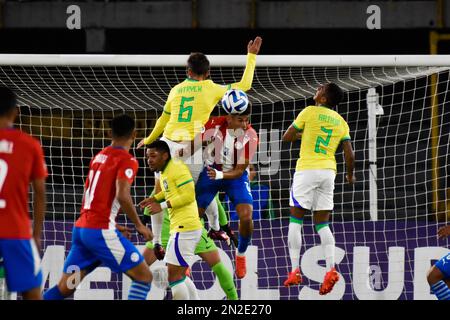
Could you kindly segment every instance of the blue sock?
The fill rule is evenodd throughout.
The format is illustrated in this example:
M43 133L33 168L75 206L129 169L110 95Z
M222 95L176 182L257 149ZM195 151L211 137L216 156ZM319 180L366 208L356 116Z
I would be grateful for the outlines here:
M142 282L136 281L132 281L128 296L128 300L146 300L148 292L149 292L151 288L151 284L149 283Z
M240 235L238 237L238 252L241 253L245 253L250 242L251 238L252 237L244 237Z
M55 285L55 286L51 288L44 293L43 298L45 300L62 300L65 298L61 293L57 285Z
M442 280L431 286L431 288L432 292L437 296L438 300L450 300L450 289L443 280Z

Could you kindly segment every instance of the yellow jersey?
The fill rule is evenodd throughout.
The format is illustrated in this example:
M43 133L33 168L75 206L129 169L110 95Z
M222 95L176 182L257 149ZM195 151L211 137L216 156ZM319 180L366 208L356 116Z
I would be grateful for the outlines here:
M198 133L200 133L204 125L208 120L212 111L228 89L238 89L247 91L251 88L256 64L256 54L247 54L247 63L244 73L240 82L235 83L228 85L219 85L210 80L197 81L189 78L173 87L170 92L163 110L163 113L156 123L154 128L150 135L144 141L145 145L154 142L163 132L163 136L173 141L192 141Z
M347 123L336 111L324 106L309 106L302 110L293 123L293 127L302 132L300 152L300 157L297 162L296 171L311 169L332 169L336 171L336 164L335 153L337 148L342 141L350 140L349 127Z
M170 159L161 173L160 180L160 184L162 191L154 196L156 200L160 202L164 200L169 201L172 207L168 209L170 220L170 233L191 231L193 230L202 229L202 225L200 221L197 204L195 196L195 190L193 178L187 166L182 161Z

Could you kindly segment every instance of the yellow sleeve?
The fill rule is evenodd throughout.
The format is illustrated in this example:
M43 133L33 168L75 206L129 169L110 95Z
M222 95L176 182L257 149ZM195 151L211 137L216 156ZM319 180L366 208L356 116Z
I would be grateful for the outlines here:
M188 168L185 165L178 167L178 174L176 178L175 177L175 182L177 190L177 195L169 200L172 208L180 207L195 201L195 185L191 174Z
M342 141L351 140L351 137L349 131L349 127L347 123L345 121L344 123L344 128L345 126L343 137L341 139L341 143Z
M149 144L156 140L159 136L161 136L164 131L166 124L169 122L171 113L171 102L173 94L173 88L170 92L165 105L163 109L163 113L162 114L158 119L152 131L148 137L144 139L144 144Z
M164 129L170 118L170 115L168 114L164 111L163 113L158 119L152 131L148 137L144 139L144 144L150 144L154 141L163 133Z
M220 85L213 82L214 97L219 100L224 96L225 92L231 89L239 89L245 91L251 90L256 63L256 55L249 53L247 56L247 60L246 67L240 82L235 83L227 85Z
M299 131L303 131L305 123L306 117L308 110L308 108L304 108L299 114L293 123L292 126Z
M165 199L164 191L162 191L158 193L153 196L154 197L156 201L160 202Z
M248 53L247 58L246 67L240 82L235 83L231 84L231 88L234 89L239 89L245 91L246 91L250 90L252 85L256 63L256 54Z
M183 184L181 184L177 185L178 191L178 195L170 199L170 202L171 208L175 208L182 207L195 201L195 188L194 183L192 178L188 181L187 181Z

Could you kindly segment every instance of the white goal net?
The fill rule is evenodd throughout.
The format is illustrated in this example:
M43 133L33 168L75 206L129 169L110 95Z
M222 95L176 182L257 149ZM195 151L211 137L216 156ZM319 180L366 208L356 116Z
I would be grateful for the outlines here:
M357 57L262 56L258 58L252 90L247 93L253 104L251 122L259 134L261 143L254 163L257 174L251 185L255 200L255 230L247 258L247 276L242 280L235 279L240 299L433 299L426 281L426 272L433 262L448 252L449 241L437 241L437 228L450 220L450 183L448 171L450 163L450 134L449 57L418 57L369 56ZM171 87L185 79L185 56L132 57L96 56L0 56L0 84L10 87L19 95L20 111L16 126L41 140L50 174L47 183L48 200L43 241L43 264L46 287L55 284L62 271L62 265L71 243L72 227L79 214L83 185L90 159L109 143L108 122L113 116L126 112L137 119L139 139L149 133L161 111ZM330 227L336 238L336 263L342 279L328 296L319 296L318 289L325 271L319 237L313 227L311 217L305 217L301 266L305 278L302 285L290 288L282 287L290 266L287 244L287 234L289 219L289 190L299 152L299 143L281 143L281 136L304 107L313 104L312 98L318 85L327 82L336 82L345 90L345 99L336 109L348 122L356 157L356 185L346 185L342 152L338 150L336 157L338 165L335 193L335 206ZM129 281L122 281L122 276L101 267L84 281L74 299L126 299ZM240 81L246 57L211 56L211 79L224 84ZM225 297L215 277L205 263L199 261L192 268L192 277L203 299L221 299ZM144 161L144 150L132 149L141 166L132 190L136 204L153 189L153 176ZM218 242L226 266L234 273L234 250ZM166 291L153 285L149 299L167 299ZM142 239L135 234L131 241L143 246ZM237 222L231 214L231 226L237 233ZM372 110L367 97L370 88L375 88L370 97ZM223 114L219 105L212 115Z

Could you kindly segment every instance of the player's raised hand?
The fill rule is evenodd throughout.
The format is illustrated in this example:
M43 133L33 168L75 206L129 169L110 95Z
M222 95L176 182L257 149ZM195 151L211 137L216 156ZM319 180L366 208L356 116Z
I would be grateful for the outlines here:
M248 51L248 53L257 54L258 54L262 43L262 38L258 36L253 40L250 40L247 47Z
M442 239L450 236L450 225L445 226L441 227L438 231L438 238Z
M150 241L153 239L153 235L152 231L142 224L136 226L136 231L137 229L138 233L142 235L145 241Z
M138 144L136 148L138 149L142 147L145 143L144 142L145 139L142 139Z

